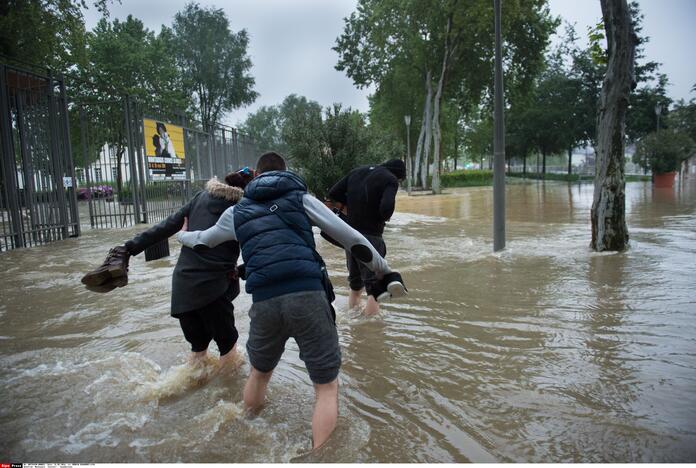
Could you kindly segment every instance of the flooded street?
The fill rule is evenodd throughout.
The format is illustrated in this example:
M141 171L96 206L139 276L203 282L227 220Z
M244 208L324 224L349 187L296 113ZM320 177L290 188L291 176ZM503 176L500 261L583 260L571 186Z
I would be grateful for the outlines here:
M625 199L631 246L628 252L599 254L589 251L592 184L540 182L510 184L507 191L507 249L500 254L492 254L492 188L449 189L443 196L398 197L396 214L384 233L391 267L402 272L410 293L406 299L384 305L381 315L366 320L347 309L347 277L343 253L323 240L317 240L337 290L337 325L344 359L340 380L340 424L333 438L317 453L299 458L303 461L346 462L649 462L696 461L696 178L672 190L653 190L650 183L627 183ZM237 372L219 371L215 357L203 368L193 370L184 365L189 349L176 320L169 316L171 275L180 246L171 240L172 257L145 263L143 254L131 260L129 285L107 294L90 293L80 283L81 275L101 263L108 249L144 229L94 230L84 227L83 237L0 254L0 453L13 462L287 462L310 449L313 389L292 339L269 386L269 403L257 419L242 416L241 392L249 367L246 361ZM242 350L248 336L250 296L243 294L234 301Z

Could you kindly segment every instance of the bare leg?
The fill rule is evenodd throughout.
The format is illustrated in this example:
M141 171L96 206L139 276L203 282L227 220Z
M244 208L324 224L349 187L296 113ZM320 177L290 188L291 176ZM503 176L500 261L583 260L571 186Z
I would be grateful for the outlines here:
M368 316L372 316L376 315L379 311L379 304L372 295L368 295L367 303L364 311L364 315Z
M244 404L247 411L253 414L258 413L264 403L267 385L272 375L272 371L266 373L259 371L252 366L250 374L246 382L243 393Z
M224 355L220 356L220 364L221 368L236 368L242 361L239 353L236 348L236 343L231 350Z
M349 296L348 304L350 309L352 309L358 306L359 306L361 297L364 290L364 289L359 290L355 291L351 289Z
M332 382L325 384L315 384L315 406L312 421L313 449L315 449L323 444L330 436L336 426L338 414L338 379L334 379Z

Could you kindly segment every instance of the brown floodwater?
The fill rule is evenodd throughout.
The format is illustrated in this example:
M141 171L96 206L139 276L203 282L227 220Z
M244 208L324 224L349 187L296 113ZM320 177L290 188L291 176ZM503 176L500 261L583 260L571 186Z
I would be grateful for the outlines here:
M82 274L100 263L110 246L124 241L144 227L103 231L84 229L83 237L0 254L0 454L11 461L82 462L281 462L293 460L335 462L455 462L478 461L559 462L696 461L696 179L690 179L671 190L653 190L649 183L627 183L626 206L631 248L625 253L594 253L589 250L592 185L551 182L518 183L507 187L507 250L492 254L492 192L490 188L451 189L441 196L398 197L397 211L385 234L391 266L402 272L411 294L406 299L384 305L381 314L367 320L348 308L343 252L318 239L337 288L338 330L344 358L340 382L340 423L335 435L320 452L303 456L310 445L313 390L292 339L271 382L267 408L254 420L241 415L241 391L249 367L246 360L237 371L219 371L215 354L204 367L194 369L185 364L188 350L177 321L169 316L170 278L180 247L172 241L172 257L146 263L141 255L131 261L129 286L101 295L86 291L79 282ZM235 302L241 346L248 336L250 297L243 293Z

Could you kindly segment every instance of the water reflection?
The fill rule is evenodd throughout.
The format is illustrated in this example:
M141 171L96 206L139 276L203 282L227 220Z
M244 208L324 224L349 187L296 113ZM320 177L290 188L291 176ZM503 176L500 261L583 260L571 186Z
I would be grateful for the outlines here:
M340 421L336 435L320 452L308 453L313 391L292 341L269 389L270 402L258 419L243 418L240 403L248 362L235 372L219 373L214 358L202 370L184 367L188 350L175 320L169 317L170 279L178 248L172 243L173 257L147 263L137 257L131 264L130 285L103 296L84 291L79 280L109 249L140 230L86 231L84 237L0 255L0 392L0 451L13 459L123 462L303 462L630 461L693 461L696 457L696 332L693 281L696 269L696 182L687 182L669 191L653 190L649 183L629 183L625 193L631 248L623 254L596 254L589 250L592 185L551 182L516 183L507 191L508 243L505 252L492 254L492 194L490 188L454 189L441 196L398 197L396 214L385 234L391 264L403 273L411 294L403 301L385 304L379 317L363 320L347 310L347 284L343 253L322 241L317 241L337 288L338 330L344 358L341 382ZM242 346L248 334L249 297L243 294L235 303Z

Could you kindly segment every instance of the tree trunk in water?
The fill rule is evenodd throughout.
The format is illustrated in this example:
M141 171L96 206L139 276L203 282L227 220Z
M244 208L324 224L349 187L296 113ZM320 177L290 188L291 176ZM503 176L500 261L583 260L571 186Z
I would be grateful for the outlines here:
M542 153L542 174L546 175L546 153L544 150Z
M432 193L437 194L441 193L440 180L440 171L441 133L439 119L441 101L450 52L449 47L449 36L451 31L452 19L451 14L448 18L445 40L444 51L440 76L434 99L434 108L432 122L434 145L433 163L434 169L432 180Z
M417 185L420 163L423 147L423 143L425 134L426 116L424 110L424 115L422 121L421 129L418 137L414 163L412 167L412 184Z
M624 167L625 117L631 90L635 87L634 66L635 50L638 40L633 28L627 0L601 0L601 5L608 47L608 62L606 74L603 81L598 118L597 149L593 202L591 212L592 233L591 246L595 251L621 251L626 249L629 237L625 217L625 186Z
M426 98L425 109L426 113L425 126L425 133L423 149L423 156L421 162L421 167L420 171L422 188L427 189L427 177L429 162L430 151L432 144L432 107L431 109L433 95L432 94L432 85L431 80L432 76L429 70L426 77Z
M568 148L568 174L569 176L572 175L572 148Z
M527 171L527 156L525 153L523 156L523 174L526 175Z

